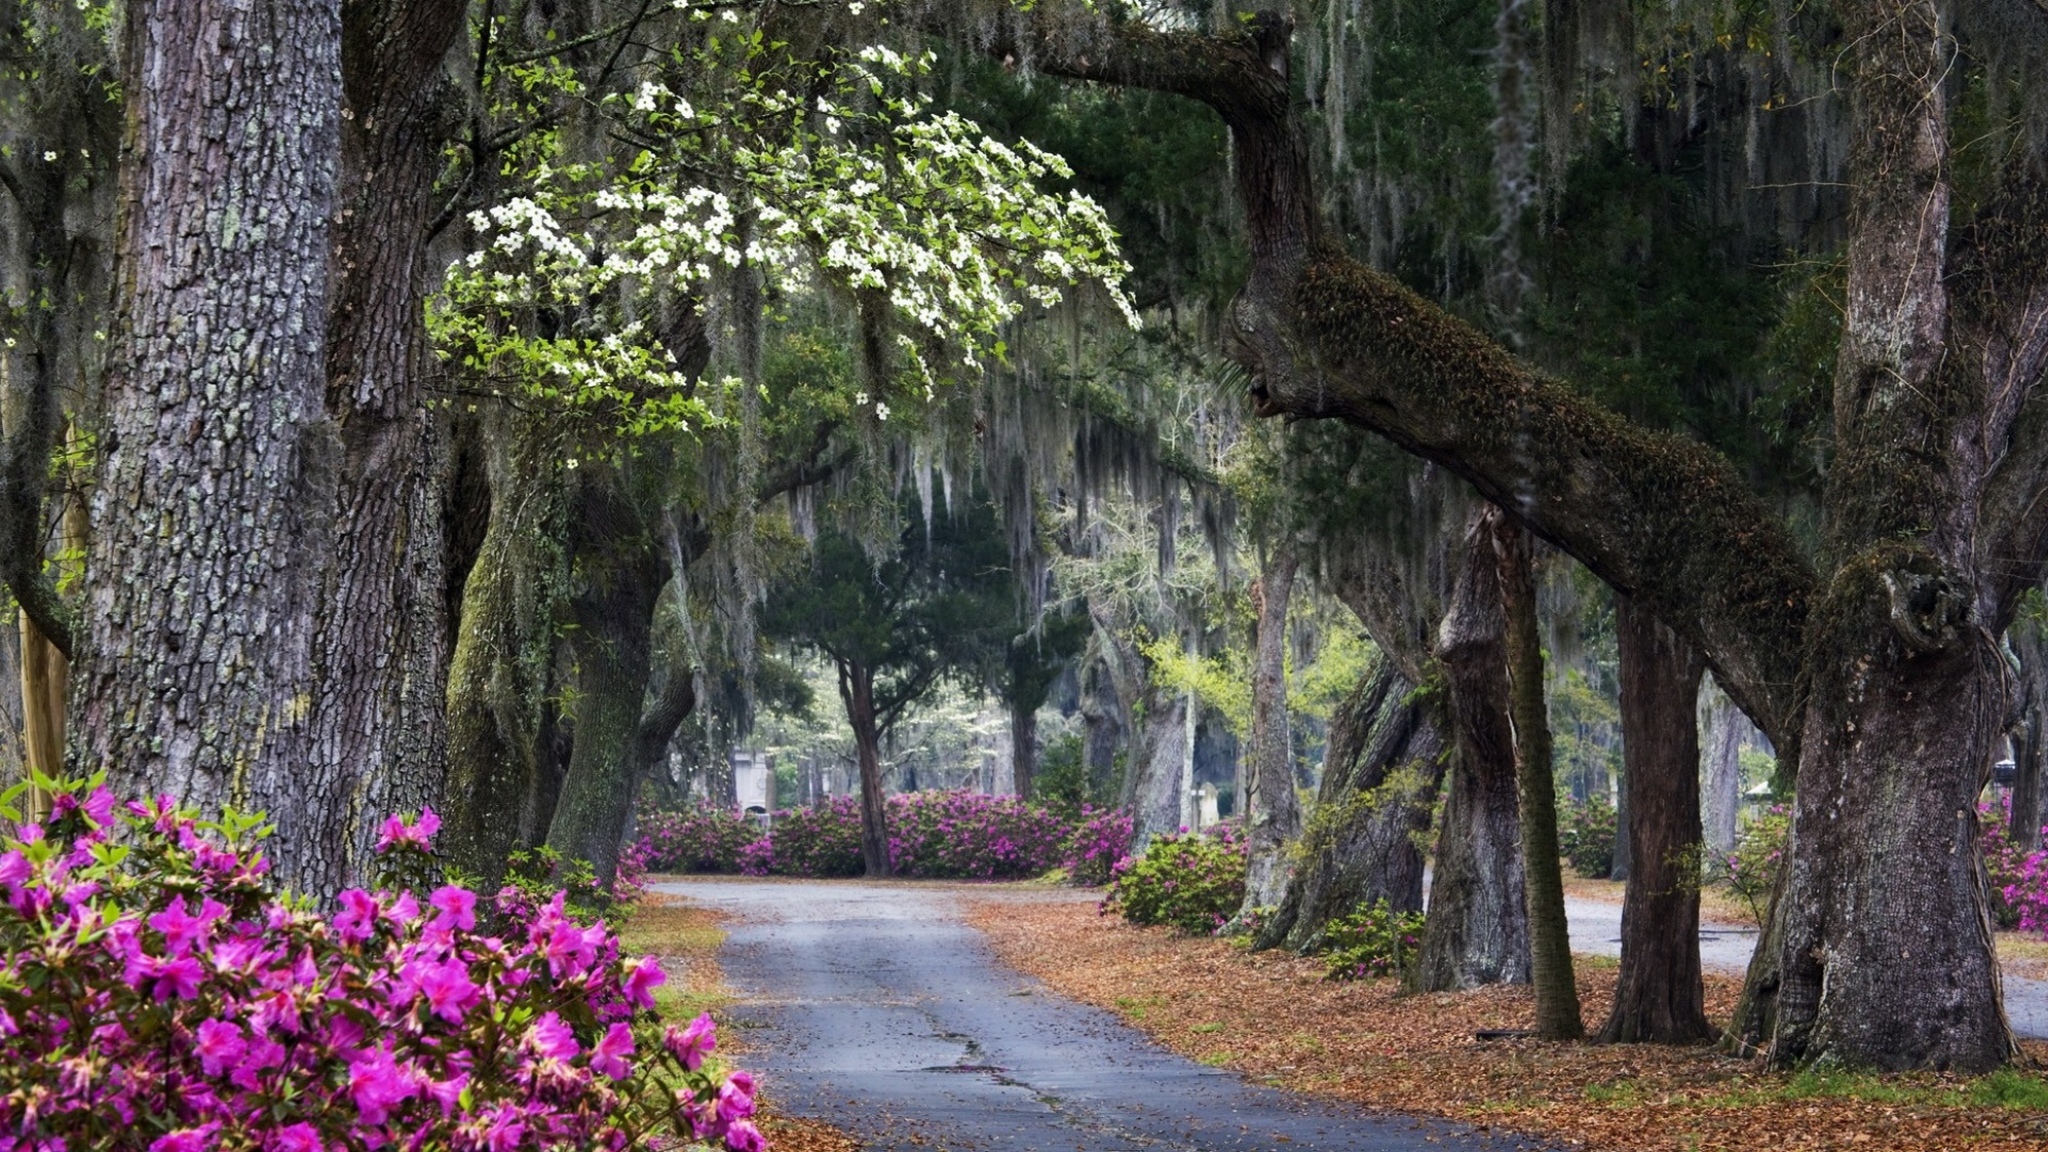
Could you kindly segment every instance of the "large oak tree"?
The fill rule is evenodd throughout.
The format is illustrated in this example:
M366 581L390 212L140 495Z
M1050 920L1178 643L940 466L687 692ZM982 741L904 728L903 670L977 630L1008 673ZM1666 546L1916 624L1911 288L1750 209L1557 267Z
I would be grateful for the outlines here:
M1736 1027L1781 1063L1825 1058L1888 1067L1986 1068L2011 1058L1975 847L1974 801L2007 711L2010 677L1996 642L2021 592L2040 578L2048 519L2048 406L2036 387L2048 356L2048 198L2037 158L2017 150L1984 203L1956 212L1949 175L1951 96L1944 82L1959 53L1948 4L1838 3L1852 112L1848 299L1834 388L1834 458L1823 499L1824 541L1815 559L1725 461L1700 445L1641 429L1519 362L1494 341L1353 258L1323 227L1290 76L1290 22L1265 11L1222 33L1161 29L1139 21L1035 9L981 29L980 45L1054 75L1175 92L1210 105L1230 128L1251 259L1248 281L1232 306L1231 339L1261 413L1348 420L1449 468L1530 529L1558 545L1698 647L1720 682L1796 767L1798 792L1790 873ZM2031 35L2048 36L2048 13L2010 13Z

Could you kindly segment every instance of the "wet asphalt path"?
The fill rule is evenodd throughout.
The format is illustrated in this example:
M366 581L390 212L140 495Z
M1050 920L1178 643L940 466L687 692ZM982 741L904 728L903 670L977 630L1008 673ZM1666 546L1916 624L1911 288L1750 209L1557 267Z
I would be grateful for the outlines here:
M1041 1152L1316 1149L1322 1152L1420 1152L1425 1149L1533 1149L1541 1146L1444 1122L1369 1113L1255 1085L1166 1051L1110 1014L1069 1000L1000 965L977 933L958 919L959 894L991 891L906 883L683 881L655 886L737 914L719 961L744 1002L738 1017L749 1024L747 1065L763 1075L765 1090L784 1114L825 1119L863 1139L869 1149Z

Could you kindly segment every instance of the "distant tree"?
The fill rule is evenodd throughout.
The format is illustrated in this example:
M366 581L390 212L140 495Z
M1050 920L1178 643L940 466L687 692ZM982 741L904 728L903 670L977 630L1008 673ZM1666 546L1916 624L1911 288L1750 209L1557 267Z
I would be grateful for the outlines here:
M954 516L925 521L907 512L892 551L878 558L847 533L835 530L820 534L809 571L775 591L761 614L762 634L817 651L833 662L840 696L854 736L861 785L863 857L869 876L890 874L880 754L882 740L912 706L947 676L971 676L985 666L990 649L1007 645L1016 631L1015 601L1006 542L990 505L972 500Z

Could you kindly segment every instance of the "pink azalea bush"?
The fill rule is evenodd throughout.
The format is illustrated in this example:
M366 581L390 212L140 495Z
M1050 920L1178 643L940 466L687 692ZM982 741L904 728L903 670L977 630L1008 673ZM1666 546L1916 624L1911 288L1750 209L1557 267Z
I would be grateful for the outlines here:
M1038 875L1060 864L1069 831L1067 824L1045 808L1010 796L998 797L962 790L918 792L889 797L887 824L892 871L899 875L962 879L1013 879Z
M379 846L390 873L376 890L348 889L328 911L274 893L248 816L203 823L164 800L124 805L95 782L60 788L48 819L19 824L0 850L0 1152L129 1148L160 1152L316 1152L383 1148L499 1152L564 1148L623 1149L711 1140L744 1152L765 1146L754 1124L754 1078L711 1061L717 1038L709 1016L666 1029L651 1009L665 974L653 960L627 957L604 924L581 925L566 914L561 892L543 904L509 888L493 915L469 889L424 882L436 817L386 821Z
M741 870L741 852L761 836L756 823L732 810L701 805L681 810L643 810L637 819L642 838L637 842L649 871L684 873L733 873Z
M1064 865L1073 884L1098 887L1109 882L1116 863L1128 857L1134 833L1133 818L1128 811L1117 809L1098 810L1083 806L1079 821L1064 845Z
M2001 803L1984 803L1978 808L1980 846L1989 882L1989 893L1993 916L2000 927L2038 933L2048 940L2048 849L2025 853L2009 836L2011 799L2009 792ZM2043 829L2044 840L2048 840L2048 829Z

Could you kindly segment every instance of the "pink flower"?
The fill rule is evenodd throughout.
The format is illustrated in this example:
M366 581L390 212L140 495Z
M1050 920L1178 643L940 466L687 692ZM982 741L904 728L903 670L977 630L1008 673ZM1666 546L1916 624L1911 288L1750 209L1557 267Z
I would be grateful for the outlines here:
M374 848L381 854L401 845L409 846L423 852L431 851L431 841L438 831L441 821L430 807L424 807L416 821L408 821L396 814L387 817L380 828L380 836Z
M476 895L468 889L457 886L443 886L435 891L430 898L430 904L438 913L431 926L438 929L452 928L464 931L474 929L475 922Z
M623 992L632 1003L641 1008L650 1009L654 1007L653 989L665 983L668 978L657 961L649 956L626 961Z
M698 1070L706 1057L716 1050L716 1026L709 1014L705 1012L683 1029L670 1025L665 1032L664 1041L666 1048L691 1071Z
M149 1145L149 1152L205 1152L211 1136L221 1127L216 1121L197 1128L179 1129L159 1137Z
M541 1057L565 1061L573 1058L581 1049L572 1031L555 1012L546 1012L529 1029L525 1038L526 1044Z
M730 1123L752 1115L756 1109L752 1095L741 1090L739 1086L729 1080L719 1090L717 1096L718 1117L725 1122Z
M353 943L368 940L374 933L379 910L376 900L369 893L359 889L348 889L338 894L342 909L332 920L334 929L341 940Z
M273 1132L265 1146L268 1152L324 1152L324 1147L317 1131L310 1123L298 1122Z
M198 1026L194 1051L199 1055L203 1071L209 1076L220 1076L225 1069L241 1060L247 1046L242 1031L237 1025L218 1020L205 1020Z
M144 957L139 958L141 979L153 981L151 992L158 1003L172 999L187 1000L196 998L204 972L197 960L188 956L166 960Z
M725 1136L726 1147L733 1152L763 1152L768 1146L768 1142L758 1128L749 1119L739 1119L732 1122L727 1128Z
M373 1125L383 1123L391 1111L417 1094L419 1089L410 1072L400 1066L387 1046L360 1053L350 1067L349 1090L363 1121Z
M451 1023L460 1024L465 1014L481 1000L481 991L471 979L466 965L455 959L439 965L424 966L416 986L434 1014Z
M634 1054L636 1049L631 1029L623 1023L614 1023L592 1049L590 1063L592 1069L616 1081L627 1079L631 1073L631 1063L625 1058Z

